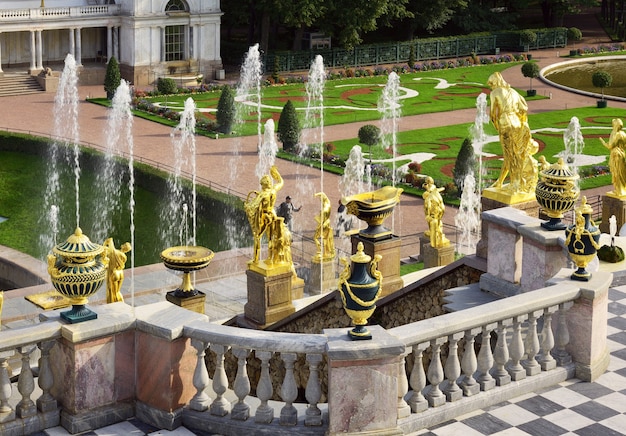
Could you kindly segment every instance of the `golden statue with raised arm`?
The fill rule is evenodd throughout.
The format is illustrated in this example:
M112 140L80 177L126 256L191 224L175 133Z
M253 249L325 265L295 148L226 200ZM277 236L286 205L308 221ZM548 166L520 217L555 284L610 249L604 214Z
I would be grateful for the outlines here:
M490 94L491 105L490 118L499 135L503 156L503 161L500 176L491 188L505 191L511 194L533 194L536 186L538 177L537 162L532 156L538 151L538 143L532 139L527 117L528 108L525 99L506 82L500 73L496 72L489 77L487 84L492 90ZM508 175L509 181L508 185L503 184Z
M104 250L103 252L108 260L106 288L107 290L107 303L120 302L124 301L121 291L121 287L124 279L124 270L127 259L127 253L132 249L131 244L127 242L121 245L120 249L116 249L112 238L107 238L103 244Z
M331 205L330 201L324 192L319 192L314 195L321 198L321 207L319 215L315 216L315 220L317 221L317 226L314 238L317 248L317 252L313 259L325 261L335 259L335 249L333 231L331 225L331 221L330 217L331 213Z
M268 259L267 263L271 264L276 260L281 258L280 247L284 245L280 239L284 233L281 228L284 224L283 219L278 217L275 212L275 205L277 193L283 186L284 182L276 167L272 166L270 169L270 174L263 175L260 180L261 190L249 192L244 205L244 209L248 218L253 234L254 243L252 263L259 263L260 259L261 243L263 235L267 236L268 244Z
M610 151L609 158L609 167L612 177L613 191L608 193L621 198L626 196L626 132L623 131L623 121L620 119L612 119L613 128L607 144L601 137L600 140L605 147Z
M438 188L431 177L427 177L426 182L423 186L425 191L422 196L424 200L424 206L425 216L429 229L425 232L425 236L429 237L431 246L437 248L448 246L450 242L445 236L443 232L443 225L442 220L445 210L445 205L441 193L445 188Z

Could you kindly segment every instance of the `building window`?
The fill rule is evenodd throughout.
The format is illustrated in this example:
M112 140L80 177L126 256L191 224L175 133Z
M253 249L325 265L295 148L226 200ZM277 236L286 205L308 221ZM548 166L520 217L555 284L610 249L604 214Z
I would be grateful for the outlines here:
M185 1L181 0L170 0L167 4L165 8L166 13L167 12L174 12L178 11L183 12L188 12L188 7Z
M174 26L167 26L165 29L165 60L170 61L185 60L185 25L176 25Z

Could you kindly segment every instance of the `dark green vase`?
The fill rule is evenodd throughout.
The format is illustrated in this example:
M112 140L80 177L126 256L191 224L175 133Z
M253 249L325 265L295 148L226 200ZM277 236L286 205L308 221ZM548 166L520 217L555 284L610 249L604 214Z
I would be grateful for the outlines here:
M577 270L569 277L573 280L582 281L587 281L591 278L591 274L586 269L587 265L592 261L598 250L600 248L599 243L601 232L595 225L591 219L592 209L586 202L586 197L583 197L582 203L580 207L576 209L575 223L571 225L565 230L566 236L565 244L566 244L570 257L577 267Z

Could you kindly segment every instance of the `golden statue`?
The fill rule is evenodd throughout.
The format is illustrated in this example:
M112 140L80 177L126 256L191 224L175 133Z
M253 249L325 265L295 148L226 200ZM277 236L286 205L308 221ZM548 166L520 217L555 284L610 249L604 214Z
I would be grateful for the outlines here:
M282 263L285 258L284 248L288 243L286 237L288 230L284 224L284 220L276 215L275 210L275 205L277 193L283 186L284 182L276 167L272 166L270 169L270 175L263 175L260 180L261 190L249 192L244 205L244 209L248 218L253 234L254 241L253 258L251 262L256 264L260 261L261 241L264 234L267 238L268 242L268 258L266 262L270 265L277 263ZM250 198L253 193L255 196ZM291 239L289 235L289 244Z
M127 259L127 253L132 249L131 244L127 242L121 245L120 249L116 249L112 238L107 238L103 244L104 249L103 253L106 258L108 258L107 277L106 287L107 289L107 303L120 302L124 301L121 291L121 287L124 279L124 270Z
M431 177L427 177L426 182L423 186L425 190L422 196L424 200L424 208L428 229L425 233L425 236L430 237L431 247L438 248L448 246L451 242L444 236L443 229L442 219L445 211L445 207L441 193L446 188L438 188Z
M605 147L610 150L609 161L609 166L612 177L612 181L614 189L610 194L620 198L626 196L626 132L623 131L623 123L621 119L612 119L613 128L607 144L601 137L600 140Z
M492 90L490 97L491 103L490 118L499 134L503 155L503 163L499 178L491 187L506 191L512 194L519 193L527 194L534 193L538 178L537 161L532 157L538 150L538 143L532 139L527 119L527 104L524 98L507 83L498 71L489 77L487 84ZM510 184L503 185L508 175Z
M331 216L331 203L325 193L319 192L314 195L321 198L321 209L319 214L314 218L318 222L314 238L317 248L317 252L313 259L318 260L331 260L335 258L335 249L333 231L331 225L330 214Z

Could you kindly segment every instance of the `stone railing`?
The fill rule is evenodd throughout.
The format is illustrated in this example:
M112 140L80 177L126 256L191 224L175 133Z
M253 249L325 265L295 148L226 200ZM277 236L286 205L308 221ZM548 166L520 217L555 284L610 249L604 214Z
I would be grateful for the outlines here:
M0 10L0 21L7 22L11 22L29 20L56 20L67 17L70 18L91 17L119 15L121 10L121 5L88 5L84 6L72 7L34 8L4 9Z

